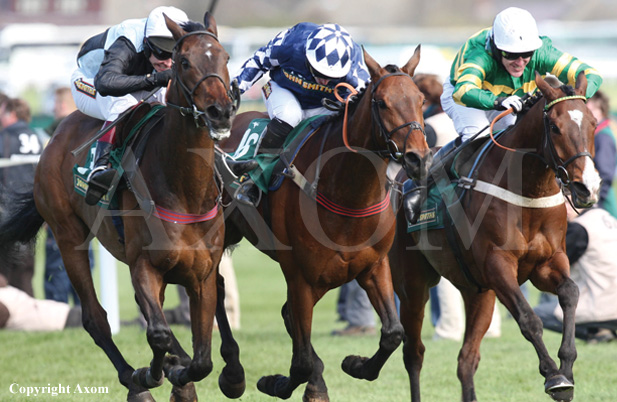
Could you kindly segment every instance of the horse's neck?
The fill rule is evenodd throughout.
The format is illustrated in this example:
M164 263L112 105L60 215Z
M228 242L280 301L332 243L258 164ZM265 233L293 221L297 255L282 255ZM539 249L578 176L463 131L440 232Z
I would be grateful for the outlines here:
M159 151L157 156L159 160L153 162L160 165L160 174L164 176L165 188L161 190L173 195L179 199L184 199L197 208L209 199L217 196L218 192L214 191L214 151L213 142L206 131L196 127L192 119L181 115L174 110L166 116L163 130L161 134Z
M490 166L481 168L488 180L521 195L532 198L541 197L554 194L559 188L556 181L554 172L543 163L541 159L530 154L542 155L544 135L544 124L541 111L536 110L529 113L535 112L541 116L529 115L526 121L521 121L498 141L501 145L529 153L523 157L523 153L503 150L495 146L492 153L491 162L487 162Z
M387 165L387 161L376 153L376 146L372 131L373 127L370 110L363 110L360 104L348 121L347 132L350 146L359 152L353 152L347 149L342 139L342 132L338 131L331 134L330 151L326 149L324 154L328 155L321 181L326 177L330 193L336 191L339 198L344 198L353 203L361 204L380 201L385 191ZM341 130L344 125L341 121Z

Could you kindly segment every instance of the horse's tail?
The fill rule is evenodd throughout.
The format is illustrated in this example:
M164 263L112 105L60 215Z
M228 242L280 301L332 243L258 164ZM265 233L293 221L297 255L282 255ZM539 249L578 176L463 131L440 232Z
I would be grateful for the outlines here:
M19 244L28 244L34 242L39 231L45 221L36 208L33 192L31 191L26 193L18 193L6 194L2 202L2 218L0 222L0 258L4 261L11 260L17 256L15 254Z

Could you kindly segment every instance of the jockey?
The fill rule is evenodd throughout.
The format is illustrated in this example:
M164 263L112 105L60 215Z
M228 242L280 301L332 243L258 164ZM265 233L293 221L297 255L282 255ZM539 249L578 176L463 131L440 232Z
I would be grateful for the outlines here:
M175 42L165 23L164 14L177 23L181 24L189 21L185 12L177 8L163 6L153 9L147 18L126 20L87 40L78 53L77 60L78 67L73 74L71 80L71 89L77 108L86 115L105 121L103 129L107 128L121 113L138 103L154 89L159 88L147 101L165 103L166 88L172 76L172 54ZM95 162L94 167L88 178L88 189L85 202L94 206L108 190L116 173L114 169L109 169L109 155L115 138L115 127L113 127L98 140L94 158ZM242 171L242 166L229 166L235 174L238 169Z
M342 82L348 83L358 91L362 90L370 79L370 74L364 60L362 48L353 41L349 33L342 27L337 24L318 25L311 23L303 22L279 33L265 46L259 49L244 63L236 77L242 94L246 91L268 71L270 79L261 90L270 119L260 142L258 153L269 153L278 154L282 145L290 131L303 120L316 115L334 113L322 106L322 99L327 98L335 101L334 90L335 86ZM250 180L244 183L237 196L238 200L247 204L254 204L256 188Z
M446 145L438 154L445 155L462 141L466 141L488 127L490 123L501 111L512 108L514 113L504 117L495 124L497 131L516 123L516 114L523 109L522 96L536 90L535 71L543 75L549 73L555 76L562 82L574 85L578 74L583 71L588 81L586 96L591 97L597 90L602 82L602 78L596 70L569 54L554 48L550 39L544 36L539 36L535 19L528 11L514 7L510 7L497 14L492 27L481 30L466 41L457 54L451 68L450 75L444 84L441 102L443 109L453 121L460 138ZM421 185L406 193L404 205L408 220L413 223L417 220L424 197ZM434 163L436 167L443 164ZM429 182L433 178L429 175Z

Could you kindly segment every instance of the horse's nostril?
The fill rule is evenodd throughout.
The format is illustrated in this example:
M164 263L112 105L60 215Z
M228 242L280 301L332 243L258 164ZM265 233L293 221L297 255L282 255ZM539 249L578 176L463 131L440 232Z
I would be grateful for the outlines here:
M218 105L212 105L207 108L205 112L209 120L216 121L220 121L223 117L223 113L222 108Z

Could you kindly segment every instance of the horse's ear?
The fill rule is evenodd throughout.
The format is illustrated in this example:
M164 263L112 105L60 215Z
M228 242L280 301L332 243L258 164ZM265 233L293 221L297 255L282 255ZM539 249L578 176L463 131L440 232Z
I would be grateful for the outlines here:
M204 25L207 31L211 32L212 33L216 36L218 36L217 27L217 25L213 15L208 11L207 11L204 16Z
M541 74L537 71L535 73L535 78L536 84L544 96L544 97L552 99L556 99L557 98L556 89L555 89L548 83L542 78Z
M167 28L169 29L172 34L174 39L177 41L184 35L187 33L177 24L177 23L167 16L168 15L163 14Z
M576 80L575 87L575 92L579 95L585 96L587 88L588 82L585 74L581 71L578 75Z
M408 74L408 75L413 76L415 70L420 61L421 45L419 44L414 51L414 52L410 59L401 69L403 71Z
M364 48L365 47L362 47L364 56L364 59L368 69L371 76L372 77L377 77L381 69L381 67L378 62L373 59Z

